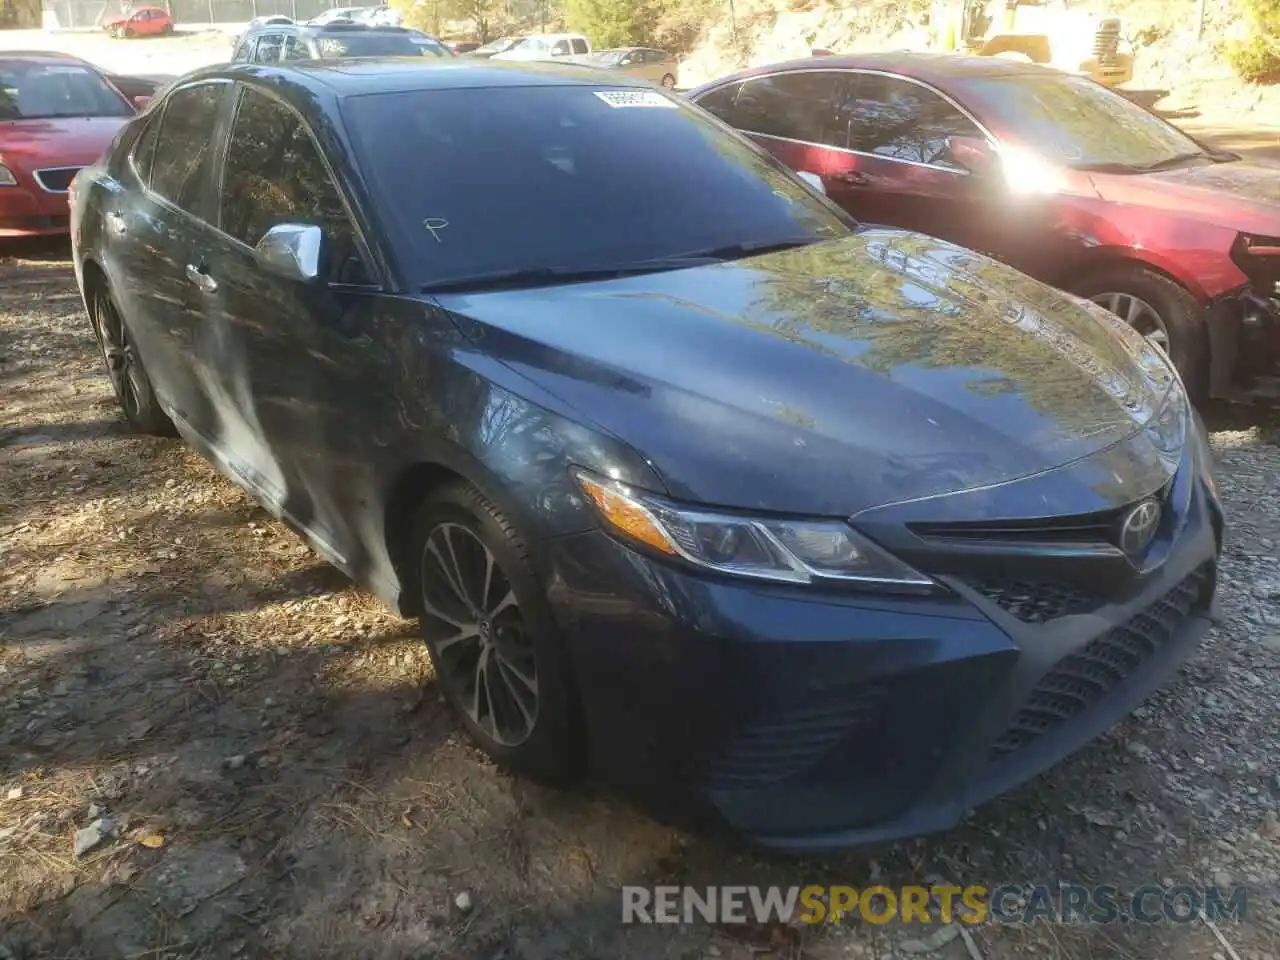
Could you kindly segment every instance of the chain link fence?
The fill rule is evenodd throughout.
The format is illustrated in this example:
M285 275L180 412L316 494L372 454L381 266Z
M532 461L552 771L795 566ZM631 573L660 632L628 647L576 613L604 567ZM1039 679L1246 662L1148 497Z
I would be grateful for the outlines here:
M284 15L296 20L306 20L336 6L374 5L346 0L156 0L154 5L164 7L179 26L190 24L243 23L260 16ZM44 24L60 29L100 28L107 23L125 16L133 6L148 5L123 3L118 0L43 0Z

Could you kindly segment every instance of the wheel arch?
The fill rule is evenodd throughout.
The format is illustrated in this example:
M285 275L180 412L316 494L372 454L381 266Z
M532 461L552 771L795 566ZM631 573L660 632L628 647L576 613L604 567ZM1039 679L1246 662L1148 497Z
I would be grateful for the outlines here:
M1160 275L1183 288L1204 307L1210 299L1205 290L1194 278L1182 275L1171 266L1154 259L1136 255L1132 251L1099 249L1075 264L1066 272L1055 279L1054 285L1070 292L1087 277L1102 270L1124 267L1139 267Z
M465 450L456 448L433 451L433 455L406 465L397 473L388 488L383 504L384 543L399 587L397 607L402 616L413 617L420 614L417 591L412 589L409 576L414 568L414 559L411 555L412 517L419 505L433 492L454 483L471 484L488 500L511 519L523 533L535 565L541 566L541 557L537 548L538 528L532 511L509 493L490 468Z

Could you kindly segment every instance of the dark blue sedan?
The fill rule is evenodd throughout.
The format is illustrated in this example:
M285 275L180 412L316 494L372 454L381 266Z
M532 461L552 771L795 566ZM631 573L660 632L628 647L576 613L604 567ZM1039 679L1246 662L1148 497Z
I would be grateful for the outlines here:
M183 78L126 128L106 157L76 177L71 198L75 266L89 317L128 421L142 432L176 432L304 536L319 552L421 626L441 688L471 734L494 759L532 775L561 779L587 767L660 813L724 824L780 849L830 848L945 829L970 808L1038 773L1108 728L1172 674L1206 631L1223 524L1202 432L1165 355L1110 314L980 255L919 234L856 224L812 187L709 114L656 88L578 67L477 61L369 61L209 68Z

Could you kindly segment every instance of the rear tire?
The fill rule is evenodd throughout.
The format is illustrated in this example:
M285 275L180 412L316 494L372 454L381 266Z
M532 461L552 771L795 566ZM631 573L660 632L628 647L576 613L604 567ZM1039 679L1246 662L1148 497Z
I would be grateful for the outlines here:
M105 362L117 400L130 426L135 432L160 436L175 436L176 428L160 406L145 368L113 299L107 289L99 289L93 297L90 319Z
M1072 288L1074 293L1110 309L1135 326L1141 333L1166 352L1179 372L1190 395L1197 401L1206 395L1208 386L1209 348L1203 307L1188 291L1166 276L1136 264L1116 264L1089 274ZM1158 322L1158 326L1144 309L1149 307Z
M421 607L420 628L432 658L440 690L458 714L472 739L496 762L521 773L551 781L568 780L580 770L583 730L567 657L540 580L524 542L508 518L470 484L460 482L436 491L423 503L414 518L407 589L415 590Z

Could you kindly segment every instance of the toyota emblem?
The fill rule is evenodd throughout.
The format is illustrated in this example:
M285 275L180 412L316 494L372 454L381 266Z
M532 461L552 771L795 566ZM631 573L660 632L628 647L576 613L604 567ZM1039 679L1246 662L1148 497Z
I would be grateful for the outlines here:
M1137 504L1124 515L1119 526L1118 545L1125 554L1131 557L1136 557L1144 551L1155 535L1161 521L1162 511L1160 503L1152 498Z

